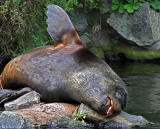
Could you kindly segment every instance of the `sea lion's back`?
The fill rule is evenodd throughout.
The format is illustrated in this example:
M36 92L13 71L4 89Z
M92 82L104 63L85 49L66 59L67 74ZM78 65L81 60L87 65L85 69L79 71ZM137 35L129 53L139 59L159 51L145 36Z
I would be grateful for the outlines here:
M4 70L2 73L2 81L4 88L9 88L9 86L7 84L11 83L11 80L16 81L12 83L22 83L17 81L19 81L19 77L21 81L23 77L23 83L25 78L26 79L25 83L30 77L32 79L38 75L41 75L43 79L45 79L45 75L48 75L53 73L54 72L61 72L66 70L70 68L75 64L73 59L71 55L74 53L74 49L76 50L82 48L77 46L76 47L68 48L63 48L60 50L54 50L54 47L52 46L44 46L46 47L42 47L34 49L15 58L8 63L4 69ZM72 51L70 50L71 48L72 50ZM5 85L4 83L5 81Z

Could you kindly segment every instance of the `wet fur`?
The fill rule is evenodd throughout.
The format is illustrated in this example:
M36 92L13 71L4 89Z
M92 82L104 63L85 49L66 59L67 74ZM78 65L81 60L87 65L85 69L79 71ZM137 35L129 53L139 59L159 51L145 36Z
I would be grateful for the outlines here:
M77 33L73 27L70 21L68 21L68 27L65 27L66 29L61 28L61 25L56 24L54 26L55 28L59 26L60 27L59 32L57 32L51 28L48 29L50 36L56 41L57 45L55 46L46 46L33 49L10 61L6 66L2 74L1 84L3 89L16 89L24 87L29 87L41 94L41 99L47 102L51 102L60 101L62 102L75 101L79 103L83 103L89 106L95 110L102 114L106 114L106 105L109 96L114 102L114 111L120 111L126 105L127 95L127 91L124 86L124 82L119 78L105 62L97 57L91 52L83 46ZM60 21L64 23L68 18L64 12L60 7L53 5L48 8L54 8L53 10L56 11L55 8L58 9L59 13L63 12L64 21ZM48 25L53 24L52 18L48 20ZM52 16L52 12L49 12L48 16ZM53 16L53 20L57 20L54 18ZM58 19L61 20L61 18Z

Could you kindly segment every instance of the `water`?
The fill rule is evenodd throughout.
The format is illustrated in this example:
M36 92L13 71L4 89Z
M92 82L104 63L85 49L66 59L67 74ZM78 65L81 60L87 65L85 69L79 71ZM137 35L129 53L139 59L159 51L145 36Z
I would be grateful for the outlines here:
M128 63L120 63L108 62L108 63L117 74L124 80L127 85L128 93L129 91L128 105L126 109L125 109L128 113L137 115L141 115L150 121L156 123L146 129L160 129L160 64L146 63L132 63L134 62ZM134 128L137 129L139 128Z

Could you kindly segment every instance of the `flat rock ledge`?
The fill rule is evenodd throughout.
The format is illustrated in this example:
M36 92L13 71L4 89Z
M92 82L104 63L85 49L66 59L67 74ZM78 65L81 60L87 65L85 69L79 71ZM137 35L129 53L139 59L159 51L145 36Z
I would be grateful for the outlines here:
M5 106L5 111L3 111L0 115L0 129L40 129L42 128L47 129L45 128L56 129L62 128L69 129L93 129L98 128L109 129L113 129L111 128L117 129L121 128L126 129L136 126L143 127L153 123L148 121L144 118L141 116L131 115L127 113L122 111L121 113L109 118L105 118L105 116L99 115L99 114L88 107L86 105L82 104L79 106L71 104L63 103L40 103L40 98L39 94L34 91L31 92L26 94L11 102L6 103ZM75 121L75 113L82 114L80 115L86 114L87 117L84 120L85 122L82 121L82 119L78 120L76 119Z
M40 96L37 92L33 91L31 92L30 92L26 94L25 94L17 99L15 100L4 104L5 110L11 111L12 110L21 109L29 107L35 104L41 103L40 102Z

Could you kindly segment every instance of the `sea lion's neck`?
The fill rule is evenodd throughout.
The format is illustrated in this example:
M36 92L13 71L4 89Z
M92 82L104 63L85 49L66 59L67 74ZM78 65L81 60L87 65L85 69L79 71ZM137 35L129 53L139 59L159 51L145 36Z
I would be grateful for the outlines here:
M57 42L55 48L54 46L54 50L61 50L63 48L70 49L70 51L74 51L72 50L76 51L75 50L80 48L84 48L84 46L80 40L78 33L74 30L76 29L71 29L70 31L64 34L63 35L60 42Z
M76 31L74 30L76 29L73 29L63 35L61 39L61 43L65 45L65 46L68 45L75 44L82 45L82 42L81 42L79 37Z

